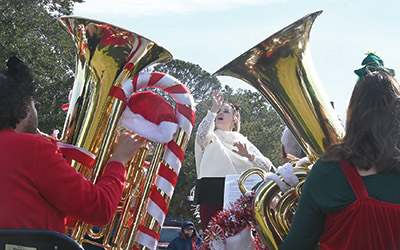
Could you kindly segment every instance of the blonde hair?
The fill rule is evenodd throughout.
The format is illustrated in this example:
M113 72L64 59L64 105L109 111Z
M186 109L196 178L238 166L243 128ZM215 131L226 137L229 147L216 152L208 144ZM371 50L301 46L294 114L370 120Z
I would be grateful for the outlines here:
M237 119L236 120L233 125L232 131L239 132L240 132L241 125L240 118L241 118L238 107L237 106L232 104L233 103L224 103L226 104L231 108L233 115L233 119Z
M235 120L236 117L236 121L233 125L233 127L232 131L239 132L240 132L241 125L240 118L240 114L238 110L233 109L233 115Z

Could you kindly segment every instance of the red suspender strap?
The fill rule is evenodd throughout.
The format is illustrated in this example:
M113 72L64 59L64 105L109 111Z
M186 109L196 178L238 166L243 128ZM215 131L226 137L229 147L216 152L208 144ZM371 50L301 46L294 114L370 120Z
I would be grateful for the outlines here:
M361 177L358 172L356 168L350 161L346 160L341 160L340 163L341 167L345 174L353 190L357 197L357 199L368 196L368 193Z

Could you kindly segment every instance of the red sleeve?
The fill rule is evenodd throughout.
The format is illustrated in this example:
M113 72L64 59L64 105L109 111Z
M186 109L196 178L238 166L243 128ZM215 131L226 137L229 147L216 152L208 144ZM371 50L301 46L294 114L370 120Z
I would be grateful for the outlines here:
M70 216L72 216L91 224L98 225L103 225L108 223L114 214L121 197L125 184L126 173L125 168L120 162L109 162L103 175L99 178L97 183L93 184L89 181L85 180L81 174L68 164L65 160L58 152L56 146L44 139L38 139L33 146L34 157L32 165L32 174L36 185L43 196L47 200L58 209Z

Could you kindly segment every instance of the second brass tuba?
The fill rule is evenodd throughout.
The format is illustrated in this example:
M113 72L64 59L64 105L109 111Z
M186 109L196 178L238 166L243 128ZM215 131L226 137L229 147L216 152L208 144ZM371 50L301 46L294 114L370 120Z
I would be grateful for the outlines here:
M234 77L243 80L258 90L272 105L296 138L304 151L309 157L311 161L315 162L319 155L323 153L327 147L338 142L345 133L336 113L327 98L321 87L312 62L308 46L310 31L316 17L320 15L323 11L317 11L302 18L277 32L238 57L213 74L217 76L221 75ZM289 230L291 217L295 211L302 184L310 170L305 167L300 167L293 170L301 181L297 188L290 190L280 197L280 188L272 181L264 182L256 191L256 195L253 204L255 229L259 232L264 244L271 249L277 249ZM275 211L270 210L273 199L280 199ZM260 174L258 170L249 170L244 177L254 173Z
M148 87L159 88L170 94L174 99L177 105L176 111L179 124L172 140L167 143L156 143L150 161L147 156L148 150L142 148L127 166L127 185L113 220L107 225L95 231L93 226L80 221L75 222L72 227L67 228L67 234L79 243L87 242L108 249L155 249L160 231L172 196L181 164L194 122L194 102L189 90L176 79L161 73L142 73L143 69L155 63L168 62L173 56L165 49L156 43L136 33L99 21L76 17L61 17L58 21L62 28L70 34L76 45L76 62L75 81L70 96L69 106L59 147L64 155L71 160L71 164L86 178L95 183L102 173L112 151L114 140L121 129L120 122L127 97L140 89ZM73 149L74 156L68 154ZM163 208L157 210L154 206ZM124 89L125 85L129 90Z

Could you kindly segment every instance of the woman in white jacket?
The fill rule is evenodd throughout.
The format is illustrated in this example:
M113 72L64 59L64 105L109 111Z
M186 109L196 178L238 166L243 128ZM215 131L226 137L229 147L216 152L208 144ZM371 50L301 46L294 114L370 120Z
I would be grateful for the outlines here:
M274 168L270 160L262 155L259 150L240 133L240 115L236 106L228 103L224 103L223 95L217 91L212 92L213 103L211 109L200 124L196 134L195 146L196 166L197 172L196 195L197 203L200 204L200 213L202 229L205 230L210 219L218 213L223 207L224 181L226 175L233 174L239 174L248 169L254 167L259 167L268 171Z

